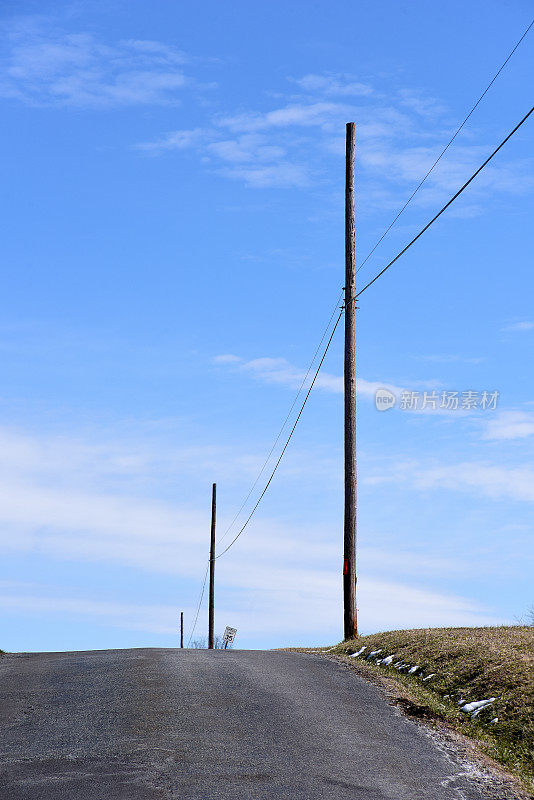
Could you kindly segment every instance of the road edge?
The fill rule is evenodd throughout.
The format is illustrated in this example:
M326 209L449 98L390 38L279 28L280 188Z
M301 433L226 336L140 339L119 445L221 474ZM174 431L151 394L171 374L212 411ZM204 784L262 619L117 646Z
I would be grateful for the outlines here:
M478 742L459 731L450 723L434 715L428 707L422 706L415 694L404 684L396 680L394 675L382 673L365 661L356 660L343 655L313 648L282 648L288 652L297 652L321 657L334 662L366 681L373 684L382 694L388 704L395 706L401 714L416 724L435 741L436 745L446 753L452 752L461 762L472 767L473 774L484 786L489 798L496 800L534 800L534 794L530 793L519 778L482 750ZM503 791L507 793L504 798Z

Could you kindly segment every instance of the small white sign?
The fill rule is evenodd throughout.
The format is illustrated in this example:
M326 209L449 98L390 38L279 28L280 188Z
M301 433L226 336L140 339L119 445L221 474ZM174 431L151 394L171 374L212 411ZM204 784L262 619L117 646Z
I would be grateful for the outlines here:
M237 632L237 629L230 627L227 626L224 633L223 638L223 642L233 643Z

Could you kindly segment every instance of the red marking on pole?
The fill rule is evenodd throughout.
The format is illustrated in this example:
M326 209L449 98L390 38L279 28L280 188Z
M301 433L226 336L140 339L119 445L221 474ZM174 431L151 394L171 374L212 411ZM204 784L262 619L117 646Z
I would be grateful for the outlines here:
M346 558L344 559L343 570L343 575L347 575L348 573L348 559Z

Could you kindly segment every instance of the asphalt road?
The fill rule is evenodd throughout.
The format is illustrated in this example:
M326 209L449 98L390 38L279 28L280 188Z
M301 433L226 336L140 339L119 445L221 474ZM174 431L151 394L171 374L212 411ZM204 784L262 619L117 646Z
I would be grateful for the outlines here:
M152 800L174 799L291 800L478 800L485 797L465 773L465 768L444 753L420 727L387 703L376 688L336 663L318 656L281 652L136 649L128 650L9 655L0 659L0 755L1 759L0 798L7 800Z

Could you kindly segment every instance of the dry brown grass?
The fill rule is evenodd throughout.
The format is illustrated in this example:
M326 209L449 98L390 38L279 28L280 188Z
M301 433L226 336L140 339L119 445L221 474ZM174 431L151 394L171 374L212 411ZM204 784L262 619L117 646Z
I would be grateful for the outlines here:
M534 787L534 628L525 626L504 627L417 629L378 633L341 643L331 654L350 655L365 645L367 649L363 657L372 650L381 649L381 656L395 654L394 664L400 660L420 667L419 677L399 673L394 667L380 666L376 668L404 684L409 684L423 696L433 713L479 741L485 751L520 776L530 788ZM458 710L458 701L462 699L469 701L480 700L494 696L497 701L473 720ZM435 677L423 683L420 675L435 672ZM498 723L491 722L497 716Z

